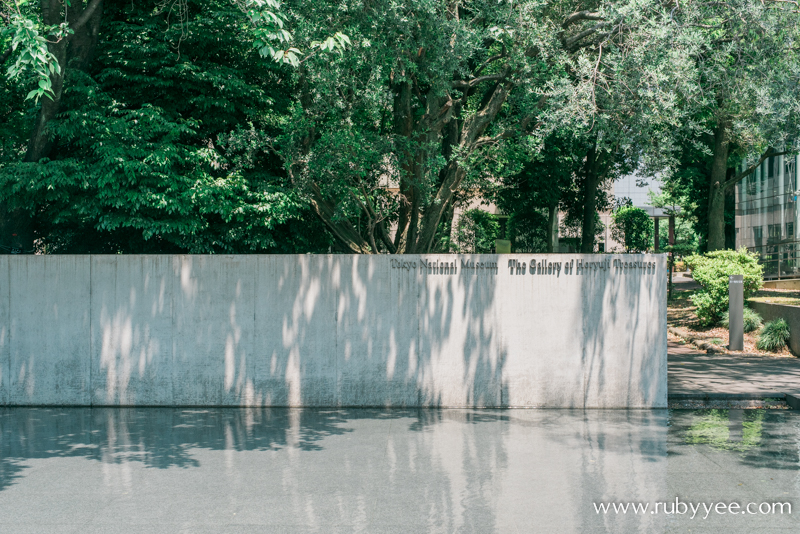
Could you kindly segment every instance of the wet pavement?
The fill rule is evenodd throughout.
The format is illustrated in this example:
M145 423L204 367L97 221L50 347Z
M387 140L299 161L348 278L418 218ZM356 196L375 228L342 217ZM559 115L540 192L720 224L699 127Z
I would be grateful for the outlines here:
M347 532L513 532L694 532L800 532L800 416L794 411L736 410L383 410L5 408L0 410L0 533ZM605 503L649 505L645 512L596 512ZM772 503L791 503L792 509L781 512Z

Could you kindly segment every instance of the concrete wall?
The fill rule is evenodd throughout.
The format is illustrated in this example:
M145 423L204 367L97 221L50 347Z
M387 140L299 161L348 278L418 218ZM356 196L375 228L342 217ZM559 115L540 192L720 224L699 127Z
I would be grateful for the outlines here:
M666 260L664 255L510 255L444 255L398 256L301 255L291 256L0 256L0 403L9 405L502 406L571 407L666 407Z
M778 280L764 281L763 285L764 289L787 289L796 290L800 289L800 279L785 279L783 280Z
M800 355L800 307L762 302L750 300L747 304L763 318L764 322L771 321L780 318L784 318L788 323L790 330L789 347L792 353L796 355Z

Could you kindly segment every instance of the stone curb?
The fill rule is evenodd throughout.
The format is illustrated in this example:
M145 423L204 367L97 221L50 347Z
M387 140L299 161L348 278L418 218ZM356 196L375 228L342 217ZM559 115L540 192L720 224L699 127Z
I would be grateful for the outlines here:
M684 334L674 327L668 326L668 331L674 335L678 336L686 342L691 344L701 350L705 350L707 354L723 354L740 357L758 357L763 358L771 356L757 353L732 353L720 346L703 342L696 338Z
M785 402L792 410L800 410L800 393L780 393L777 392L773 393L682 393L668 394L668 403L673 402L690 401L694 400L703 401L734 401L761 400L772 399Z
M668 326L668 331L674 335L679 337L685 341L692 344L700 350L705 350L709 354L725 354L728 352L719 346L701 341L697 338L690 336L684 334L674 327Z
M787 400L787 404L790 402L786 399L791 396L783 393L776 392L774 393L677 393L668 395L668 401L703 400L703 401L722 400L762 400L766 399ZM794 399L799 401L800 403L800 399Z

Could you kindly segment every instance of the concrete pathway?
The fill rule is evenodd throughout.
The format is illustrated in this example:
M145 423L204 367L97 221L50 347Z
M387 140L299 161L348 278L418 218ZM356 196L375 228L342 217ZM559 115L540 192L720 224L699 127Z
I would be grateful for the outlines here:
M668 391L670 395L679 394L713 393L718 394L752 394L767 395L773 393L784 393L795 394L800 393L800 358L752 356L737 356L717 354L706 354L677 343L670 342L668 348Z

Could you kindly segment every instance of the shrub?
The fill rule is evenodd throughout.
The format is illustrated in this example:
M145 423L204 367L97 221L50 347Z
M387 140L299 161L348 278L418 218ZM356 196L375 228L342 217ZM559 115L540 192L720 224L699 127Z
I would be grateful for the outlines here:
M756 346L758 350L771 351L776 351L784 348L787 344L790 334L788 323L782 317L773 321L766 323L760 333L760 336Z
M651 239L653 232L653 224L647 212L640 208L629 206L621 206L612 213L612 228L611 235L614 240L624 245L626 252L635 252L646 251Z
M701 289L691 297L692 302L697 308L696 314L703 324L708 326L718 324L728 307L728 275L744 275L744 298L746 299L763 285L763 268L758 262L758 254L750 252L743 248L737 251L727 250L709 252L703 256L695 254L686 258L686 264L692 271L692 278L700 284Z
M762 317L756 312L750 308L745 307L743 311L743 316L744 332L747 333L755 331L761 328L763 321ZM729 329L729 313L727 310L724 314L721 322L724 327Z
M495 245L495 241L500 235L500 225L497 216L477 208L465 211L460 217L457 225L453 247L455 252L462 253L490 253Z

